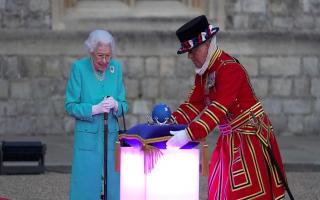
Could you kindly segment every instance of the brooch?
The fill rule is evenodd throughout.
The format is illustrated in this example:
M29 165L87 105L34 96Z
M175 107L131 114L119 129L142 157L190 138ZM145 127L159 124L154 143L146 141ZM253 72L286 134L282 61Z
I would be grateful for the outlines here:
M110 72L113 73L114 73L115 69L113 65L111 65L110 68Z

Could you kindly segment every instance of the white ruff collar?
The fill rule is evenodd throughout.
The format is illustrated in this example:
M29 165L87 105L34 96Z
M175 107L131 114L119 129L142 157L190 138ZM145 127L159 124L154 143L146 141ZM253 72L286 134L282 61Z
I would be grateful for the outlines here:
M205 71L206 71L209 66L210 60L215 51L217 50L216 37L213 37L210 43L206 59L202 67L197 69L195 69L195 72L199 75L203 75Z

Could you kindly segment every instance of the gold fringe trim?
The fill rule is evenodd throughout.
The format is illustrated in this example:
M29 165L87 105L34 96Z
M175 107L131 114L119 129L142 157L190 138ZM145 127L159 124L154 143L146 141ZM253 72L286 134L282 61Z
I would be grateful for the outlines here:
M162 156L163 154L160 149L157 148L150 145L143 144L142 151L143 149L144 155L144 173L147 174L151 172L155 166L157 162Z
M208 176L209 172L208 154L209 153L208 146L208 145L205 140L203 143L202 141L202 152L201 156L202 162L201 168L202 176Z
M117 140L115 146L115 170L116 172L120 172L121 160L121 151L120 142L121 141Z

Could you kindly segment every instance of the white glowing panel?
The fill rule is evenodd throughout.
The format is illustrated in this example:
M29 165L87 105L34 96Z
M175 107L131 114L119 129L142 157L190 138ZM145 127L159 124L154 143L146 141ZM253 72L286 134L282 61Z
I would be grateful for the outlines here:
M121 200L130 200L134 199L141 200L175 200L179 199L188 200L199 200L199 149L168 150L162 150L163 155L154 168L149 174L145 175L144 172L144 155L141 150L130 147L123 147L121 150Z
M121 185L120 190L120 199L123 200L135 199L140 200L144 200L145 198L145 184L144 165L144 161L143 152L138 149L131 147L124 147L126 148L121 147L121 154L120 181Z

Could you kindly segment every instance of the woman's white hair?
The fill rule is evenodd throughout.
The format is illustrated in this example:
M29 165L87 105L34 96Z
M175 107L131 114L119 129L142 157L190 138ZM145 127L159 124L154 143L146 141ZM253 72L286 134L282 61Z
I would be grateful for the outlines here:
M86 50L89 55L93 52L94 52L98 45L99 44L106 44L111 46L112 56L115 52L115 43L113 37L108 31L102 30L95 30L90 33L88 38L85 40L84 45Z

